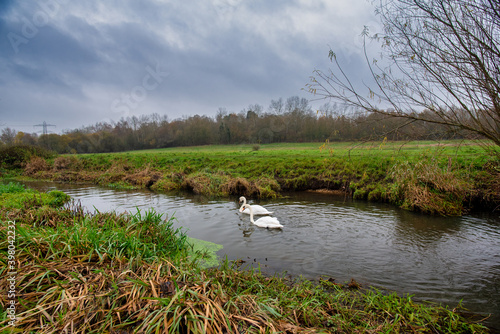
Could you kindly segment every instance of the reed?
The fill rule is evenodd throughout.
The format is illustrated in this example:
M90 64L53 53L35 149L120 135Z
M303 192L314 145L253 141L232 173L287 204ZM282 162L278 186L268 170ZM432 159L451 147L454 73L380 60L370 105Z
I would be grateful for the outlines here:
M421 211L426 213L444 215L450 215L459 216L468 211L466 204L467 197L472 197L474 187L472 179L467 171L457 169L450 165L440 166L438 161L433 157L423 156L420 160L415 162L411 162L407 161L396 164L392 169L390 175L394 181L388 196L391 197L393 202L399 202L402 208Z

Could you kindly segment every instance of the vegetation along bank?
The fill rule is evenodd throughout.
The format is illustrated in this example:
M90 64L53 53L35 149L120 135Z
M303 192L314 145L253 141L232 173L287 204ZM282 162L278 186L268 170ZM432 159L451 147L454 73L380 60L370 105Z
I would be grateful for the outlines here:
M172 217L159 214L152 210L127 214L105 213L87 213L62 192L39 193L15 183L0 184L0 284L4 287L15 281L9 294L0 293L0 327L2 332L37 333L328 333L488 333L488 329L469 316L459 305L452 309L435 305L416 303L408 296L399 296L370 289L362 289L354 282L337 284L331 280L310 281L277 275L267 277L257 270L240 270L237 263L223 262L217 267L209 269L202 265L207 252L195 250L182 230L172 228ZM15 229L8 228L14 223Z
M462 215L473 210L494 210L500 207L500 164L496 156L485 152L481 145L471 141L446 141L388 142L360 143L323 143L244 145L227 145L172 148L115 153L72 155L51 155L38 149L15 146L3 150L2 174L67 182L81 182L121 188L147 188L163 192L186 190L208 196L246 196L252 198L271 198L280 196L283 192L310 190L329 190L357 200L381 201L394 204L405 209L440 215Z

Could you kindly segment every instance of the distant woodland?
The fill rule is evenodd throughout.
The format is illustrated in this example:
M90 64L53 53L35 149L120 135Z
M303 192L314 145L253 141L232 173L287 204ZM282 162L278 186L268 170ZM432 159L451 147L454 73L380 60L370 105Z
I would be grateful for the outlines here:
M421 121L408 121L408 119L386 116L374 113L370 114L356 110L349 110L339 105L326 103L317 110L313 110L307 99L294 96L287 99L272 100L267 110L260 105L251 105L237 113L228 111L220 107L215 117L197 115L170 120L167 115L155 114L123 118L116 122L100 123L65 132L61 134L42 134L18 132L14 129L4 128L0 136L0 146L17 145L35 145L61 153L97 153L185 146L222 144L305 142L380 140L418 140L464 138L465 133L457 133L444 126Z

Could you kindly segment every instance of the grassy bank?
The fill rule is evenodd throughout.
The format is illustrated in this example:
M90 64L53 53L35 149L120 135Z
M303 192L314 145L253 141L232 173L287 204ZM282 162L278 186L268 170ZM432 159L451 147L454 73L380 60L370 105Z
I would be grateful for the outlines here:
M0 187L0 248L1 252L0 285L11 289L13 295L2 293L0 297L0 325L6 332L39 333L210 333L340 333L410 332L433 333L486 333L487 329L466 319L460 307L452 309L415 303L410 297L400 297L394 294L387 295L375 290L360 290L356 283L340 285L330 280L314 282L277 276L265 276L255 270L240 270L237 263L223 262L218 268L204 269L199 265L203 254L194 252L182 231L172 229L172 217L164 217L152 211L118 215L113 213L87 214L75 202L60 206L69 199L61 193L39 193L24 189L17 184ZM14 299L15 310L11 306Z
M324 189L342 193L355 199L388 202L407 209L433 214L450 215L462 215L472 209L494 209L500 205L500 163L492 155L488 155L477 143L448 141L440 143L432 142L391 143L385 142L357 144L353 143L328 143L284 144L192 147L118 153L65 156L54 158L33 157L25 163L22 173L30 177L67 182L86 182L115 187L143 187L165 192L182 189L209 196L238 196L243 195L256 198L267 198L279 196L281 192Z

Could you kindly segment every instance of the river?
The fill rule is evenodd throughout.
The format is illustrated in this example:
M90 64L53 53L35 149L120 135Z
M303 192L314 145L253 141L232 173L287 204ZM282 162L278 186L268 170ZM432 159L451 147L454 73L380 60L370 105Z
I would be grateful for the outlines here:
M342 197L316 193L303 192L290 194L284 198L257 202L273 213L285 227L280 230L270 230L257 227L251 224L248 215L239 214L237 199L210 200L204 197L191 194L166 195L144 190L124 191L91 186L41 182L27 182L28 186L41 190L60 189L79 201L90 211L96 209L100 211L135 212L136 208L143 209L152 208L169 216L176 216L175 227L182 227L189 236L224 245L218 254L231 260L241 259L250 265L260 263L262 271L269 273L286 273L316 280L320 277L333 277L338 284L353 278L364 286L372 286L388 291L414 295L414 300L435 302L455 308L462 299L462 305L473 312L490 317L485 324L500 330L500 214L485 213L459 217L436 217L409 212L385 204L346 200Z

